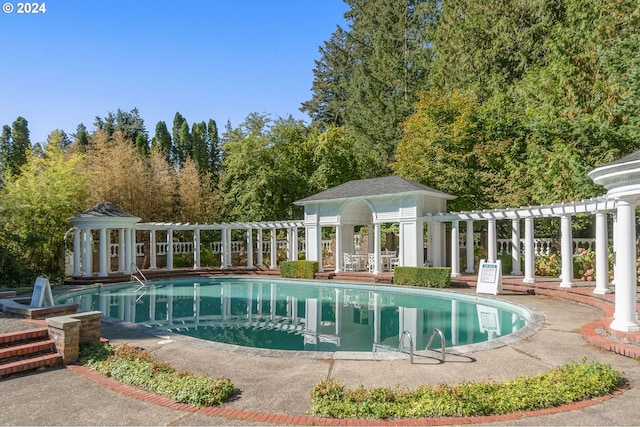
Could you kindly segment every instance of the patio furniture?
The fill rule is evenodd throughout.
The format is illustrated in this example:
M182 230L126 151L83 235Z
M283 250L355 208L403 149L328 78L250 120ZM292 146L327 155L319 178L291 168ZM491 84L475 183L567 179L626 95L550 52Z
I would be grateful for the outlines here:
M356 263L353 259L351 254L350 254L346 252L343 254L343 258L344 270L347 271L354 271Z

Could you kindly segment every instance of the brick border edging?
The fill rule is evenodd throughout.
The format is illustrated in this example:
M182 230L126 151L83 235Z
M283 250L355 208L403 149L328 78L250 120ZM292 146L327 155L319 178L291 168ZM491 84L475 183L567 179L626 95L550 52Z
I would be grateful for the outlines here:
M473 424L503 421L511 421L524 418L534 417L581 409L601 403L623 393L628 390L628 386L623 387L610 394L555 407L532 411L490 416L418 418L384 419L329 418L305 415L295 415L250 411L225 408L221 406L211 407L201 407L177 402L169 398L133 387L101 374L87 367L78 365L67 365L66 369L74 373L85 377L104 387L128 397L169 408L204 415L267 423L297 425L351 426L358 425L367 426L374 425L385 426L448 425Z

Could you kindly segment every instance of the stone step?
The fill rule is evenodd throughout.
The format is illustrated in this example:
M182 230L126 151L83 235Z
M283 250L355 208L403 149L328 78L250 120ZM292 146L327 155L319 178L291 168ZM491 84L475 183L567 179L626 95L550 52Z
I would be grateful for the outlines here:
M0 364L0 378L19 373L62 364L62 357L56 353L39 355L22 359L5 364Z

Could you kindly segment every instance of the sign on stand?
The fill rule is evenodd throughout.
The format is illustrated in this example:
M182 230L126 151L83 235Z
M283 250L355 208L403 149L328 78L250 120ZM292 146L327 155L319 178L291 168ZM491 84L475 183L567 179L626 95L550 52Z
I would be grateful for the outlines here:
M479 270L476 293L483 293L496 295L502 292L502 282L501 261L499 260L491 263L481 260Z
M38 277L35 282L30 306L39 308L46 307L50 307L54 305L54 302L51 289L50 283L48 279L43 277Z

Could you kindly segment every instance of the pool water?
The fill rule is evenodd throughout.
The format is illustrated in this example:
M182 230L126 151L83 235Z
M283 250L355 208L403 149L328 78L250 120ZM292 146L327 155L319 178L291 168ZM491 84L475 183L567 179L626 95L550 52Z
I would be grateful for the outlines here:
M410 331L416 349L424 349L434 329L438 328L444 333L447 347L480 343L510 334L525 327L530 314L521 307L498 300L457 293L425 289L278 280L219 278L191 278L152 282L142 289L139 283L96 287L58 297L57 303L78 303L81 311L100 310L106 316L211 341L244 346L280 350L313 351L367 351L396 350L402 331ZM432 348L439 348L439 339L435 338Z

